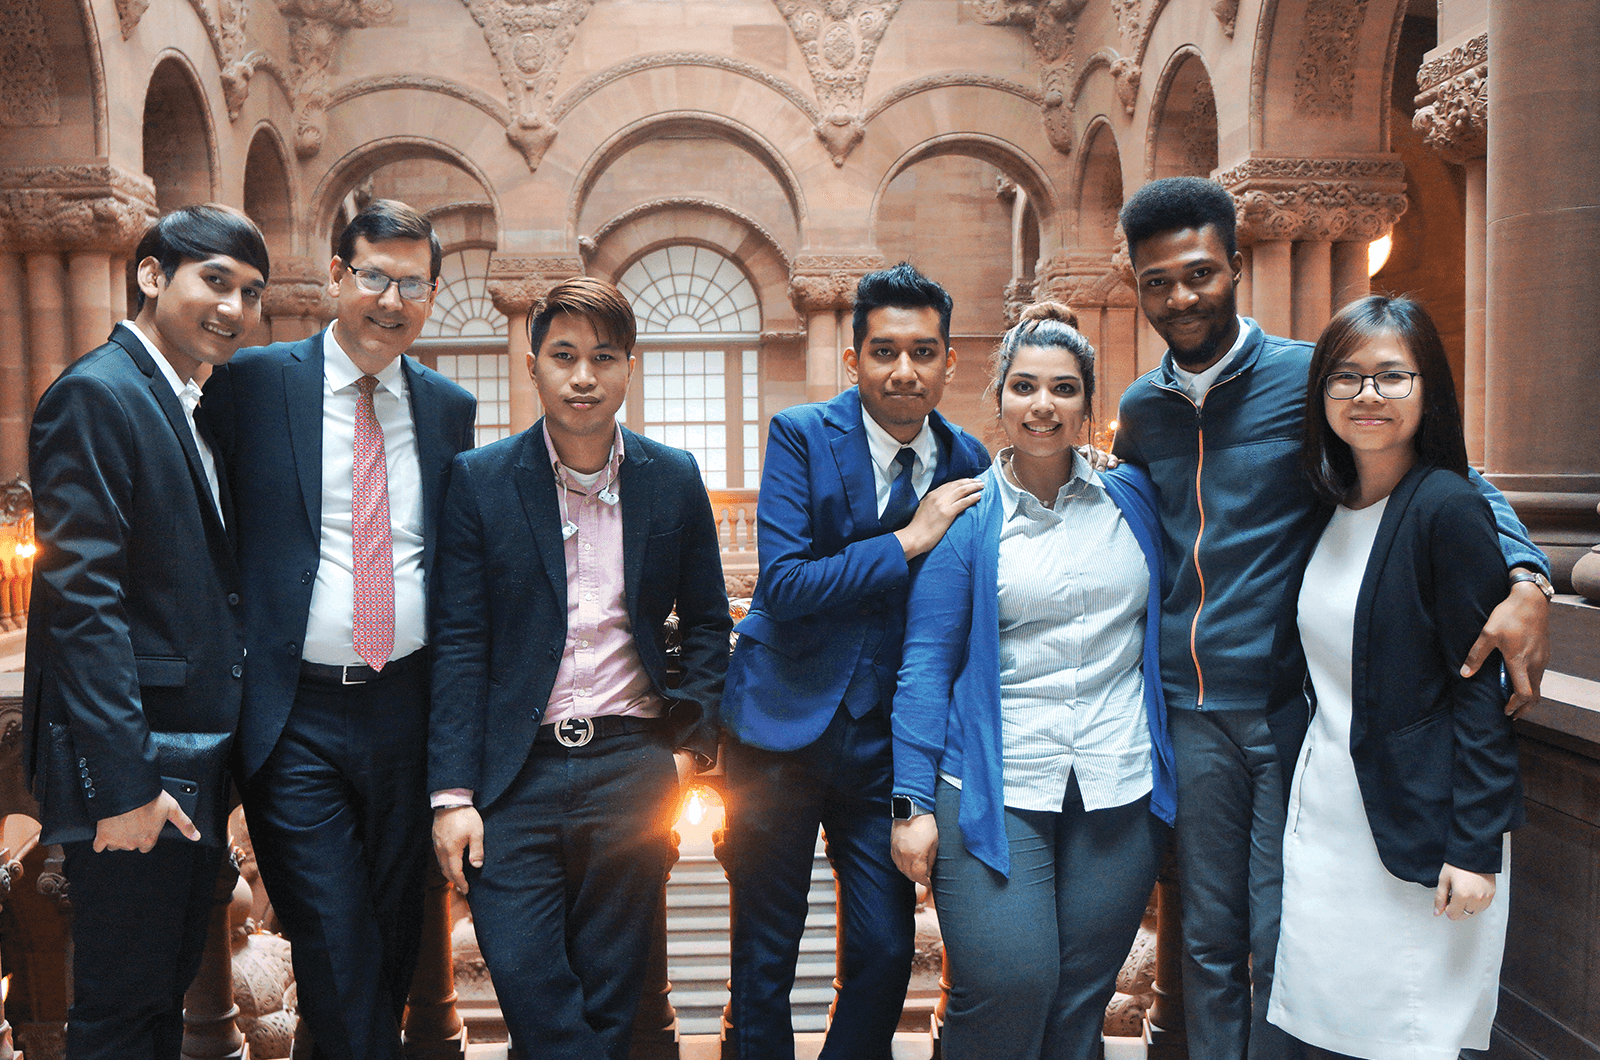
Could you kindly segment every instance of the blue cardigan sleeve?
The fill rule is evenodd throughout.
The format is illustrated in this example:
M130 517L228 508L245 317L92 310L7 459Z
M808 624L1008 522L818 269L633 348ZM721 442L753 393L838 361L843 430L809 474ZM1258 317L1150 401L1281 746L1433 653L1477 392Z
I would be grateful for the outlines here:
M1520 566L1539 571L1549 578L1550 570L1548 558L1531 540L1525 527L1501 492L1486 480L1475 470L1469 469L1468 478L1490 505L1498 534L1500 546L1507 568Z
M894 767L894 794L907 796L931 811L939 767L946 745L955 683L967 651L974 599L973 548L981 540L979 506L962 513L929 555L912 583L908 601L903 658L891 715Z

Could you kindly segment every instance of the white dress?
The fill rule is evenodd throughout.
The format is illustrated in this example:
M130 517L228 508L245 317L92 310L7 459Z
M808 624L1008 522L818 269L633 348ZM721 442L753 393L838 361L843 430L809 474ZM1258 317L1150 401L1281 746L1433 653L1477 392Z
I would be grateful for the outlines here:
M1487 1048L1495 1010L1509 904L1509 840L1492 905L1476 915L1456 922L1433 914L1434 889L1394 878L1382 865L1365 812L1349 750L1353 625L1357 597L1386 501L1359 511L1339 507L1312 555L1299 599L1299 629L1318 705L1294 773L1284 839L1282 917L1269 1021L1310 1045L1370 1060L1457 1060L1460 1048Z

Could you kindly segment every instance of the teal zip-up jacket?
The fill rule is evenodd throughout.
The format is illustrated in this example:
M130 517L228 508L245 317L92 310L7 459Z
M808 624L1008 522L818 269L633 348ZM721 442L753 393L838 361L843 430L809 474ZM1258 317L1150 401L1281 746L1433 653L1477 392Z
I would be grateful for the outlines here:
M1280 617L1321 530L1320 503L1302 469L1300 457L1311 344L1265 335L1253 320L1242 321L1250 331L1236 359L1213 384L1199 408L1179 386L1169 350L1158 367L1135 381L1121 398L1115 455L1147 470L1158 491L1165 560L1161 628L1162 677L1169 709L1265 709L1273 689L1273 644ZM1500 492L1474 472L1469 477L1492 506L1507 566L1526 566L1548 574L1548 563Z

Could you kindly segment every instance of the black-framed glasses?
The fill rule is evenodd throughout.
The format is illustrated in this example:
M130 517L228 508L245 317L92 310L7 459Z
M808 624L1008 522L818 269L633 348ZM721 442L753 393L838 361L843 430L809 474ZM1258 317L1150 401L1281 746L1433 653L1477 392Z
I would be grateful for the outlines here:
M1378 396L1385 399L1402 399L1410 396L1414 387L1414 381L1420 373L1408 371L1391 370L1369 375L1352 372L1338 372L1328 375L1324 381L1324 390L1328 397L1337 400L1350 400L1358 396L1370 379Z
M414 301L425 301L435 289L437 281L426 281L414 278L396 280L377 270L353 267L347 264L346 268L355 278L358 287L364 292L381 297L388 289L391 284L396 285L400 296L404 299Z

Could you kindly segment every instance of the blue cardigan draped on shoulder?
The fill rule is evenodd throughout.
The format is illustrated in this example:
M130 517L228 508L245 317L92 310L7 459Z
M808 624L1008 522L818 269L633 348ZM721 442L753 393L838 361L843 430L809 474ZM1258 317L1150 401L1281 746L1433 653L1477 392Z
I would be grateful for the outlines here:
M986 486L981 500L957 518L914 579L909 595L904 654L892 711L895 794L909 796L925 807L932 807L939 772L962 779L959 821L970 854L1003 875L1009 875L1009 851L1003 826L1004 790L998 635L998 554L1000 530L1005 517L996 463L982 476ZM1155 489L1144 472L1127 463L1098 477L1136 537L1149 569L1150 585L1143 650L1144 698L1152 744L1153 784L1151 811L1167 824L1174 822L1175 783L1160 674L1159 636L1163 561Z

